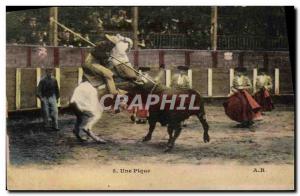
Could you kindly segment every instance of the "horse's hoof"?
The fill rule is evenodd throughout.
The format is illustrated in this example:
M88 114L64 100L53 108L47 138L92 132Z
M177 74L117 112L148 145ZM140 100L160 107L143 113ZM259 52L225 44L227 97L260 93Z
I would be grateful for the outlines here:
M99 144L106 144L108 142L106 140L102 139L98 139L96 142Z
M84 139L81 137L76 135L77 141L82 142L86 142L87 140L88 139Z
M83 139L77 139L78 142L83 143L87 142L87 140Z

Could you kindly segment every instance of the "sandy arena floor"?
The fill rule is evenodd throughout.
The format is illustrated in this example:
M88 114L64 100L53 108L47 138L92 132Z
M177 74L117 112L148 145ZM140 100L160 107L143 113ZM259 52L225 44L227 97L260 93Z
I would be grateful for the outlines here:
M75 119L72 115L65 114L60 116L60 123L61 131L57 132L43 130L40 119L34 119L27 117L21 120L8 120L9 155L8 184L8 189L158 189L289 189L293 189L294 161L294 112L292 107L278 107L274 112L265 114L263 121L257 122L252 132L248 129L234 128L236 123L225 117L223 107L206 106L207 117L210 128L211 141L205 144L202 139L203 131L200 122L195 118L191 118L186 122L187 126L183 130L171 153L163 153L168 137L166 127L157 126L151 141L146 143L141 142L143 136L147 133L148 125L142 124L132 124L127 113L122 113L115 115L106 112L93 131L108 141L105 145L96 144L91 140L85 143L79 143L73 135L72 130ZM144 170L152 170L143 174L122 174L121 169L132 170L138 168ZM268 171L261 173L259 178L253 170L256 168L263 168ZM169 179L169 183L162 185L156 178L163 179ZM84 182L73 180L75 176L81 175ZM178 178L189 181L182 184ZM121 183L117 180L127 180L127 184ZM30 176L31 182L25 179ZM53 171L58 174L53 177ZM187 179L183 174L189 174ZM64 176L57 179L57 175ZM119 173L114 173L114 169ZM65 174L70 174L66 178ZM155 181L150 181L156 177Z

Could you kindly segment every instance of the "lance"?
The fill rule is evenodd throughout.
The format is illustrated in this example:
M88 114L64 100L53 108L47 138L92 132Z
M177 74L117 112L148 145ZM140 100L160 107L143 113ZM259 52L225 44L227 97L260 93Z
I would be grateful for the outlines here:
M132 70L136 73L140 75L151 82L156 85L157 83L150 78L149 78L145 75L141 73L129 65L123 62L117 58L111 55L109 56L116 60L121 64L125 65L126 66Z
M94 47L97 45L95 44L83 37L79 34L70 29L64 25L60 23L52 17L50 17L50 21L51 21L55 23L64 29L70 32L76 36L80 38L88 43ZM123 62L117 58L111 55L110 57L111 57L116 60L121 64L126 66L132 70L139 75L145 78L154 84L157 85L157 83L150 78L149 78L132 67L127 64Z
M79 34L73 31L67 27L57 21L52 17L50 17L50 21L54 22L55 23L64 29L70 32L76 36L80 38L88 43L94 47L97 45L93 43L87 39L83 37Z

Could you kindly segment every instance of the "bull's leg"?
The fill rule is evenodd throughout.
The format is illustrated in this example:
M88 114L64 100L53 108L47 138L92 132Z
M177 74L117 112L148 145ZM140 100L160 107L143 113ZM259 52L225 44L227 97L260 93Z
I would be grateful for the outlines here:
M168 126L167 129L169 136L168 143L167 144L169 145L173 136L173 128L170 126Z
M151 140L152 136L152 134L156 126L156 121L149 121L149 130L146 136L144 137L142 141L144 142L149 141Z
M168 126L168 129L169 137L171 132L172 135L173 130L174 131L174 136L171 135L172 136L169 140L168 144L167 145L167 149L166 147L165 152L168 152L172 150L174 146L176 140L179 136L181 132L182 128L181 127L180 121L178 124L177 122L174 126L173 124L173 127L169 126L171 127ZM169 130L171 130L172 130L172 132L170 131L170 133L169 133Z
M197 116L201 123L204 130L203 139L205 143L210 141L210 138L208 133L209 127L209 126L206 120L205 114L201 113L200 112Z

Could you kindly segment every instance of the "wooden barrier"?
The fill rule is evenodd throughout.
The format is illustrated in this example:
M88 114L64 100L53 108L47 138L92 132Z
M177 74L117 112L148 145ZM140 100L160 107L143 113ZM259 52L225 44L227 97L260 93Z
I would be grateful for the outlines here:
M17 110L20 109L21 105L21 86L20 88L21 82L21 68L17 68L16 71L16 94L15 98L16 102L15 100L16 108Z
M232 67L230 70L230 77L229 75L230 81L230 88L229 93L232 93L233 92L231 87L233 86L234 73L234 69Z
M60 89L60 68L55 68L55 77L57 81L59 89ZM61 100L59 97L58 102L58 106L60 106L60 100Z
M83 71L81 67L79 67L78 70L78 85L81 83L83 74Z
M166 80L165 85L168 87L170 87L171 83L171 70L167 69L169 70L166 70Z
M192 87L192 71L190 68L188 71L189 85L191 89Z
M213 77L212 79L213 75L212 77L212 70L210 67L208 70L208 96L211 97L212 95L213 86L212 81Z
M41 107L41 103L36 97L36 88L41 78L45 72L45 69L37 68L7 68L6 72L7 78L6 86L7 106L9 111L39 108ZM195 90L199 91L202 96L207 97L226 97L230 91L234 76L234 69L218 68L196 68L194 69L189 69L188 76L191 80L190 86L191 84ZM55 68L55 76L59 85L61 95L59 101L61 107L67 106L74 89L81 81L82 75L83 73L81 68L75 67L66 67L62 68ZM274 91L275 95L281 95L282 90L280 84L280 79L282 79L278 68L277 68L272 71L274 74ZM165 76L161 81L161 83L165 83L168 87L171 82L171 70L165 70ZM255 79L257 76L257 69L249 70L249 77L253 79L253 84L255 87ZM160 70L154 68L149 71L149 75L152 77L156 76Z
M256 86L257 74L257 70L255 67L253 70L253 92L256 92Z
M39 82L41 79L41 68L36 68L36 84L38 87ZM41 102L39 98L36 98L36 104L37 108L41 108Z
M279 70L277 67L275 70L275 95L279 95L279 91L280 93L279 88Z
M218 96L216 97L224 96L228 95L228 93L230 90L230 72L228 69L220 68L213 68L212 71L212 92L211 96Z

